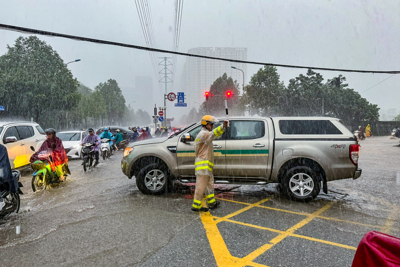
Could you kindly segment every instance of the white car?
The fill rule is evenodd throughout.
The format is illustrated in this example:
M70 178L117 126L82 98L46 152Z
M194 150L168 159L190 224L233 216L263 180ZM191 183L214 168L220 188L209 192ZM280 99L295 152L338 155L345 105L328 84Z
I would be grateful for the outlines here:
M7 149L12 170L13 169L25 167L30 165L30 158L34 152L30 148L31 146L37 151L41 146L46 138L45 132L40 126L40 125L34 122L0 122L0 143L4 145Z
M80 158L81 156L81 147L80 145L82 141L88 134L87 132L83 131L63 131L57 133L57 137L59 137L62 141L65 150L67 154L68 158L75 159Z

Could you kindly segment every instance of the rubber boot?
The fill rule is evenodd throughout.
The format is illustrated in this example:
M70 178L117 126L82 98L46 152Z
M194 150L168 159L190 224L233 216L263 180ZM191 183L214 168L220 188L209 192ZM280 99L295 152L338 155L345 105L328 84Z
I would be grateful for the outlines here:
M209 204L209 209L216 209L220 204L220 202L218 201L213 202L215 203Z
M197 212L205 212L209 211L209 209L204 207L202 207L199 209L192 207L191 210Z

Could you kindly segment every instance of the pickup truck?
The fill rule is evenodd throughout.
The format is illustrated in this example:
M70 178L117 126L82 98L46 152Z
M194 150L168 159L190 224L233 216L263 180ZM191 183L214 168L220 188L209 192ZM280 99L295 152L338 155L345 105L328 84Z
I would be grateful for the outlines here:
M284 194L292 200L304 201L313 199L321 192L321 185L324 192L327 193L327 181L351 178L356 179L360 177L362 171L358 167L359 145L356 137L337 118L323 117L229 117L230 125L222 136L213 141L214 151L214 166L213 170L215 183L232 184L250 184L263 185L269 183L279 183ZM143 194L163 194L175 179L183 183L189 183L195 181L194 158L195 160L194 141L202 126L200 122L191 125L180 132L174 134L167 138L161 138L132 143L126 148L121 164L123 173L129 178L136 177L136 185Z

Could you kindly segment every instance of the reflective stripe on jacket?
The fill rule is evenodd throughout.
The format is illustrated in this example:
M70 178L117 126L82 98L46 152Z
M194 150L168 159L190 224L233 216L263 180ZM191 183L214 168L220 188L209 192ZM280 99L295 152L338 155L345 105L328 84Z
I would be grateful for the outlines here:
M195 151L195 175L212 175L214 164L214 156L213 145L212 141L219 137L224 133L225 129L223 126L220 126L209 132L204 126L201 130L197 136L194 143Z

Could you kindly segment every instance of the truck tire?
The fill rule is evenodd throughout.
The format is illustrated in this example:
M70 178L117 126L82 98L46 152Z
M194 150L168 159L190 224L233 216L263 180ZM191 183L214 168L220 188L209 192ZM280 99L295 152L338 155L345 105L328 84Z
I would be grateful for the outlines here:
M282 191L289 199L303 202L312 200L319 194L321 181L319 175L311 168L307 166L296 166L287 170L284 175L281 181Z
M165 187L168 181L168 168L163 164L157 163L154 163L144 166L139 173L136 178L136 184L138 188L142 193L150 195L159 195L165 193Z

